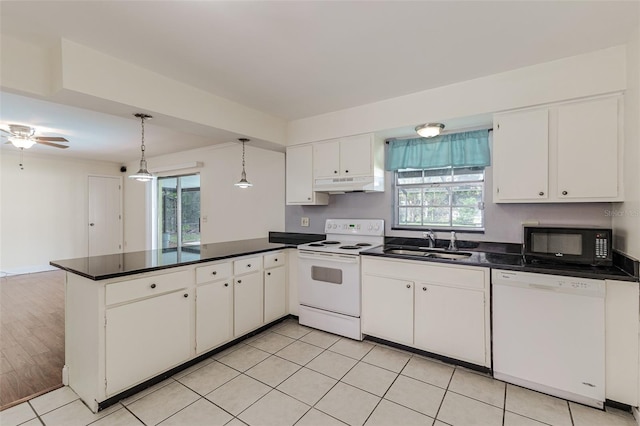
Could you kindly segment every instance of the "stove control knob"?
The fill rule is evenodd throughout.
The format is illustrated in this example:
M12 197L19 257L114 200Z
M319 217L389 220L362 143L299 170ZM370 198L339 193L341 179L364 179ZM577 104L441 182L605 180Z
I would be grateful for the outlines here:
M380 225L378 224L375 225L375 230L378 231L380 230Z
M361 225L359 223L356 227L356 229L360 230L361 229Z
M334 223L332 227L334 228L332 229L334 229L338 228L337 227L336 223L335 225Z

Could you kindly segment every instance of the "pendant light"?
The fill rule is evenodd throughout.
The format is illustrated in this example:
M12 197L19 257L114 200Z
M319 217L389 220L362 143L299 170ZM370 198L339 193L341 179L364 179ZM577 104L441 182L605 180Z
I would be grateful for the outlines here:
M239 138L238 140L243 143L242 144L242 167L241 180L233 185L237 186L235 187L244 188L242 189L247 188L254 186L246 179L245 164L245 143L251 140L244 138Z
M444 128L444 124L438 123L430 123L428 124L423 124L416 127L415 130L421 137L429 138L434 137L439 135Z
M154 177L147 169L147 163L145 157L144 129L144 123L145 119L150 119L153 117L147 114L139 113L135 113L134 116L141 119L141 153L140 168L138 172L134 174L129 176L129 178L134 179L138 181L145 182L151 181Z

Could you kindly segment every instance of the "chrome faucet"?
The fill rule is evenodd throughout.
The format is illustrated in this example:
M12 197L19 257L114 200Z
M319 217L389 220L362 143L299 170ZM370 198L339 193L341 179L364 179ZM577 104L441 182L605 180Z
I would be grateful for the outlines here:
M451 234L450 242L448 248L448 250L453 251L457 251L458 249L456 242L457 241L456 236L454 231L452 231Z
M422 233L423 237L424 238L428 240L428 244L429 248L434 248L436 244L436 240L434 232L432 230L428 230L428 231Z

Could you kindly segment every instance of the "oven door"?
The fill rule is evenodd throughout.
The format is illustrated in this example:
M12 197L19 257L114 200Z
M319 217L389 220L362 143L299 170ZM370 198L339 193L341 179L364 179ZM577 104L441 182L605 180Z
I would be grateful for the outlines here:
M299 304L342 314L360 318L361 301L360 288L360 255L345 255L332 253L316 252L300 250L298 254L299 260L299 285Z

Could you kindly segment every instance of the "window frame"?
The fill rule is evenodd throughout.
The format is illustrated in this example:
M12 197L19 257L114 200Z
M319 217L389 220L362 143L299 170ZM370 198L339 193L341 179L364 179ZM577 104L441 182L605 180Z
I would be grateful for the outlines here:
M452 178L450 182L424 182L425 176L428 176L429 169L401 169L393 172L393 189L394 193L393 212L393 221L392 230L426 231L431 230L437 232L444 232L451 231L484 234L486 225L485 214L486 174L486 167L478 168L477 173L482 173L482 180L454 181L453 177L456 169L463 169L466 167L460 168L449 167L450 172L442 176L451 176ZM435 188L442 187L446 188L469 185L476 185L481 183L481 198L479 210L481 211L481 227L468 227L453 224L453 208L458 207L468 207L463 205L452 205L453 197L450 195L448 205L436 206L434 207L448 207L450 212L449 217L449 223L443 226L437 225L424 225L416 226L400 224L400 208L405 206L400 206L400 190L403 188L407 189L416 188ZM408 171L421 171L423 182L419 183L403 184L398 184L399 173ZM425 208L424 202L420 205L415 207Z

